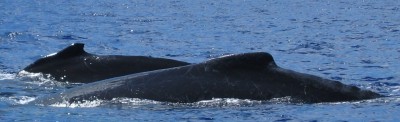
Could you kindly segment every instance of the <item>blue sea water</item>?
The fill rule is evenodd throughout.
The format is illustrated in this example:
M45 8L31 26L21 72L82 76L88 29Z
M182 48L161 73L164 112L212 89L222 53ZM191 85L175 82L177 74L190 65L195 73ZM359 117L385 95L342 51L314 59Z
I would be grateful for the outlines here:
M337 0L333 1L323 0L228 0L220 1L204 0L200 1L164 0L135 1L129 0L22 0L0 0L0 121L7 121L200 121L363 121L393 121L400 120L400 66L400 2L393 0L376 1L372 0ZM16 77L17 72L34 61L48 54L56 52L75 42L85 43L85 48L88 52L98 54L141 55L168 58L195 63L226 54L250 52L270 52L279 66L297 71L316 75L377 92L388 97L371 100L348 102L309 104L294 104L281 99L261 101L234 99L216 99L187 104L168 103L148 100L122 98L109 101L94 101L80 104L45 106L27 105L28 102L42 96L62 91L79 84L70 84L60 83L39 77L27 78Z

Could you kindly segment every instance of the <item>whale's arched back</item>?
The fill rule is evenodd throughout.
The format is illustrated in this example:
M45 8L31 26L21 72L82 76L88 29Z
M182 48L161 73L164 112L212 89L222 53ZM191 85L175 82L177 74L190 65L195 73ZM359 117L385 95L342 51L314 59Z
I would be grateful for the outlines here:
M240 69L259 70L268 67L275 67L277 66L273 58L269 53L263 52L255 52L253 53L246 53L242 54L228 55L217 58L216 59L212 59L203 63L207 65L207 67L212 68L218 70L223 70Z

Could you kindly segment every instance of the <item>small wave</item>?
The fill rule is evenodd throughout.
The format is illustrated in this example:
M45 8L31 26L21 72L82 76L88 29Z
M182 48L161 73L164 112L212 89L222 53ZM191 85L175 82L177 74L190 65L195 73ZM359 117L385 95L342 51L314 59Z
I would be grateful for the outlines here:
M22 35L22 33L20 32L7 32L5 33L1 36L6 37L7 37L11 39L13 39L20 35Z
M371 99L355 101L349 101L333 102L328 102L318 103L316 104L323 105L336 105L345 104L358 105L362 104L375 105L384 105L390 103L399 103L400 101L400 97L380 97L382 98Z
M67 35L62 35L48 36L44 36L42 37L52 38L50 39L65 40L80 40L89 39L87 38L78 36L69 34L65 34Z
M381 94L386 96L393 97L400 96L400 84L395 82L373 82L375 83L371 83L368 85L363 85L359 87L367 89L373 89L371 90L376 91Z
M398 97L384 97L375 99L371 99L367 100L357 101L347 102L346 104L358 105L360 107L365 107L365 105L370 106L385 106L389 104L398 104L400 101L400 97L396 96Z

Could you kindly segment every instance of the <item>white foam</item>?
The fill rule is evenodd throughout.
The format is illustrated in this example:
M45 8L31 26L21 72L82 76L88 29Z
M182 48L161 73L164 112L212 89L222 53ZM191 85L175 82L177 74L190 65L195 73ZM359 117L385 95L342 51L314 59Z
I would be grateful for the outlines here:
M135 98L114 98L110 101L114 103L119 103L133 105L142 105L155 104L159 104L163 102L160 102L152 100L143 99Z
M78 102L70 103L66 101L60 102L62 103L56 103L49 106L56 107L62 107L75 108L79 107L80 108L87 108L100 106L104 101L102 100L94 100L92 101L86 101Z
M0 72L0 80L6 80L15 79L15 74L4 74Z
M21 71L16 75L22 78L26 78L24 77L29 78L35 79L33 78L43 77L43 74L41 73L34 73L28 72L24 70Z
M204 100L197 102L189 104L188 105L195 107L214 107L216 106L221 107L238 106L248 106L257 105L262 103L262 101L254 100L245 99L229 98L214 98L210 100Z
M6 99L6 101L8 101L13 104L26 104L36 99L35 97L23 96L10 96L12 97L5 98L5 97L1 99Z
M127 107L138 107L150 105L155 105L162 108L162 106L167 105L165 106L169 106L196 107L213 107L217 106L219 107L240 106L248 106L260 104L262 103L261 101L244 99L228 98L215 98L211 100L203 100L198 102L192 103L173 103L163 102L145 99L133 98L115 98L111 100L95 100L78 102L70 103L66 101L60 102L62 103L56 103L49 106L55 107L59 107L78 108L83 108L96 107L104 105L111 105L115 104L119 105L121 104ZM157 105L162 105L160 106Z
M56 103L49 106L55 107L59 107L76 108L84 108L97 107L102 105L113 104L123 104L130 107L135 106L149 105L160 104L160 106L162 102L155 101L151 100L135 98L115 98L111 100L87 100L71 103L67 102L69 101L64 101L60 103Z
M40 86L45 85L49 85L50 83L50 86L61 86L66 83L62 82L55 82L55 81L50 75L46 75L41 73L33 73L29 72L22 70L24 71L21 71L17 74L18 78L21 78L21 80L26 80L31 81L33 82L27 82L25 83L38 85Z

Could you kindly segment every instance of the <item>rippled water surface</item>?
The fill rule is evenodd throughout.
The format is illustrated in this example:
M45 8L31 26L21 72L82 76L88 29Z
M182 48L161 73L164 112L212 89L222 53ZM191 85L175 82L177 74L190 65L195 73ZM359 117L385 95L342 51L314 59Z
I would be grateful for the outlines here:
M335 1L313 0L296 1L284 0L275 1L265 0L200 1L166 0L134 1L115 0L111 1L86 0L82 1L68 0L63 1L37 0L1 0L0 8L0 120L5 121L23 120L30 121L73 121L77 120L114 121L144 120L161 121L191 121L204 120L227 121L291 121L392 121L399 120L400 110L400 3L396 0L375 1L371 0L339 0ZM283 100L259 101L232 99L216 99L187 104L167 103L148 100L119 98L109 101L95 101L71 105L36 106L26 104L38 97L62 91L80 84L70 84L60 83L39 77L31 78L15 77L16 73L29 64L43 56L56 52L74 42L83 42L88 52L98 54L140 55L169 58L195 63L226 54L250 52L270 52L279 66L298 71L336 80L380 93L389 97L371 100L352 102L309 104L290 104Z

